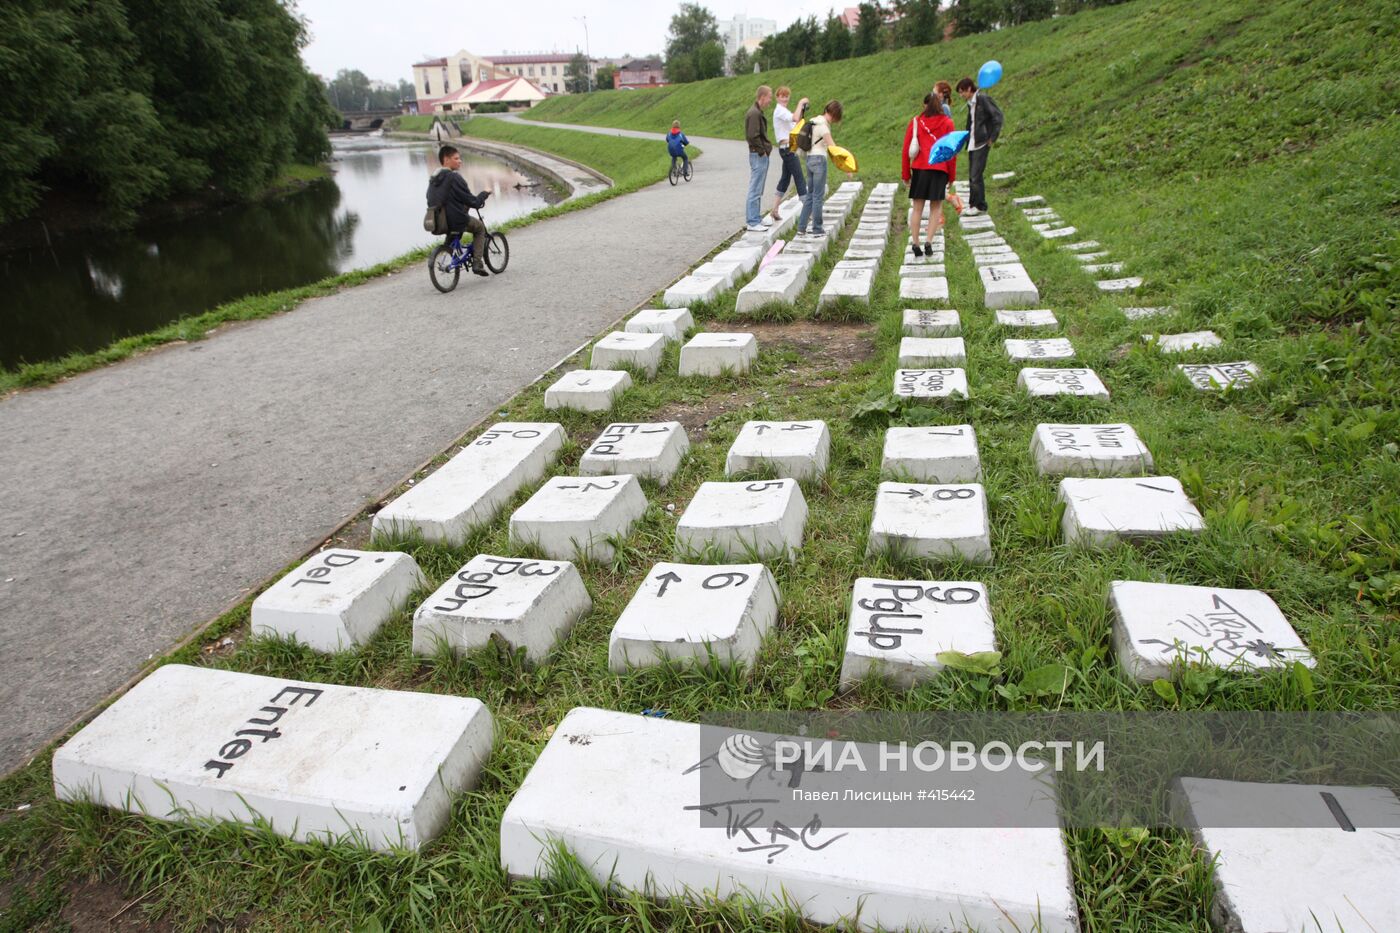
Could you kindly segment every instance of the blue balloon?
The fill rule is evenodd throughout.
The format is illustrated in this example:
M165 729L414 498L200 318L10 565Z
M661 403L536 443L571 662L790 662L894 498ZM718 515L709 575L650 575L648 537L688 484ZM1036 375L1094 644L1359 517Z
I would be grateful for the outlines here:
M990 60L984 64L978 72L977 83L980 88L988 88L994 86L1001 80L1003 72L1002 66L997 60Z
M931 148L928 157L928 164L932 165L942 163L954 158L959 151L965 146L969 135L967 131L953 131L938 139Z

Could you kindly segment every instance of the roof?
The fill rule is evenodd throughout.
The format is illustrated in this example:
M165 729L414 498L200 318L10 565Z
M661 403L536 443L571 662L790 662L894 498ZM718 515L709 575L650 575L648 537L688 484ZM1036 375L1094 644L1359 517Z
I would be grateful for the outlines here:
M489 56L488 60L494 64L503 65L525 64L542 62L549 63L569 63L577 53L540 53L538 54L526 54Z
M414 64L412 67L423 67L444 66L448 63L445 57L430 60Z
M534 96L545 97L545 92L534 83L523 77L510 77L477 82L466 85L449 95L434 101L434 105L445 103L466 103L471 104L500 101L521 100Z
M662 69L663 65L661 59L656 57L647 57L649 58L634 59L621 66L619 70L657 70Z

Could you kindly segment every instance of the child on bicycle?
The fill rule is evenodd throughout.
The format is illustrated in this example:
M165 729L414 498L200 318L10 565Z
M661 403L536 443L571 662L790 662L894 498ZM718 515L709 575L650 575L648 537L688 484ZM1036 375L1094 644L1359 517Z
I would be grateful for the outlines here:
M482 220L468 213L469 209L478 209L483 206L490 192L475 195L459 171L463 162L459 150L452 145L442 145L438 155L441 168L430 180L427 192L427 203L430 208L444 207L448 225L447 243L464 232L471 232L475 246L472 258L472 272L479 276L490 275L484 264L487 239L487 232Z
M679 121L673 121L670 132L666 138L669 153L671 157L671 170L675 170L677 159L682 160L682 170L689 169L689 161L686 147L690 143L682 132Z

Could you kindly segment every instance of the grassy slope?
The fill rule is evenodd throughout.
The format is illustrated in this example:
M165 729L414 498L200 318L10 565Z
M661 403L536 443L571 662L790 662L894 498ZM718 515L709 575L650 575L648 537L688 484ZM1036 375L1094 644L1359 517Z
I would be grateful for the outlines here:
M870 308L834 312L872 321L876 355L848 368L770 336L751 376L721 382L665 376L631 390L612 414L564 416L572 442L555 472L571 472L583 445L609 420L640 420L702 404L713 408L704 440L668 490L647 489L652 508L615 562L583 567L596 606L549 663L533 670L491 650L463 659L412 660L407 609L363 649L328 658L265 640L203 662L281 676L474 695L488 703L500 723L498 748L479 789L459 800L450 829L422 856L381 856L288 843L228 829L181 828L51 802L45 758L0 786L0 808L34 805L0 823L0 867L22 881L5 921L19 929L58 914L71 882L94 875L183 928L250 918L267 928L354 927L372 917L386 928L505 929L794 929L729 907L656 906L606 895L575 879L552 885L505 884L495 853L499 816L554 725L575 704L631 710L667 705L681 719L717 708L812 708L833 702L851 581L861 574L986 581L1004 657L999 677L952 673L905 695L868 682L842 705L882 709L1165 708L1175 704L1120 677L1112 659L1104 594L1109 579L1126 578L1264 588L1274 596L1320 659L1315 676L1229 677L1197 670L1180 678L1175 705L1189 709L1397 708L1400 644L1396 621L1397 469L1393 413L1397 251L1392 126L1353 115L1302 152L1251 147L1237 164L1161 159L1153 148L1129 150L1145 133L1106 119L1030 151L1012 137L994 165L1022 173L1015 190L993 192L993 211L1081 355L1113 389L1111 403L1029 402L1013 388L1017 367L1005 359L964 244L951 234L947 259L954 306L963 309L973 396L964 406L903 409L896 418L918 424L975 424L982 449L997 561L989 570L862 560L883 431L848 417L863 401L887 397L898 339L897 230ZM702 480L722 475L725 451L744 420L825 417L834 430L830 476L807 490L811 519L801 560L773 567L786 600L752 678L659 668L615 678L605 668L609 628L654 561L670 557L674 519ZM1163 473L1180 477L1207 516L1207 534L1097 554L1059 545L1052 482L1035 475L1025 451L1038 421L1128 420L1143 434ZM1204 930L1210 887L1204 861L1180 833L1070 833L1076 889L1086 930ZM1130 303L1175 303L1174 329L1216 328L1228 345L1197 359L1255 358L1269 374L1260 386L1221 398L1187 389L1170 361L1129 345L1143 328L1129 324L1067 256L1040 240L1009 207L1010 194L1035 192L1149 278L1149 292ZM1121 48L1156 49L1155 13L1140 4L1004 33L997 54L1039 42L1053 29L1079 52L1085 83L1118 58L1083 50L1111 28ZM1331 36L1335 10L1260 16L1214 49L1248 38L1256 49L1287 48L1305 70L1326 61L1331 42L1352 42L1350 31ZM459 549L407 543L435 587L475 553L513 553L502 518ZM1064 696L1031 700L1010 689L1035 667L1063 663L1072 681ZM554 419L541 404L546 379L505 408L510 419ZM808 318L835 255L827 255L791 316ZM701 320L734 320L732 292L696 313ZM1072 176L1043 163L1052 146L1059 157L1081 150ZM1149 180L1142 191L1121 179L1129 158ZM1302 47L1284 44L1283 24L1303 23ZM219 634L246 625L246 607L220 621ZM1226 116L1244 121L1260 104L1237 101ZM1218 85L1246 69L1238 62L1210 73ZM1191 7L1189 28L1218 13ZM675 373L676 349L669 349L662 373ZM847 66L900 70L876 60ZM1125 100L1119 113L1150 114Z
M223 323L260 319L289 311L307 299L324 296L415 264L427 256L427 247L365 269L354 270L298 287L240 298L199 314L184 317L156 330L124 338L98 351L72 354L57 360L26 364L11 371L0 366L0 397L11 391L45 385L172 342L204 339ZM496 121L477 120L474 134L551 150L602 172L614 181L614 187L507 222L500 229L511 230L634 191L664 178L668 165L655 157L655 146L646 141L500 124ZM316 167L292 167L285 182L289 183L308 179Z

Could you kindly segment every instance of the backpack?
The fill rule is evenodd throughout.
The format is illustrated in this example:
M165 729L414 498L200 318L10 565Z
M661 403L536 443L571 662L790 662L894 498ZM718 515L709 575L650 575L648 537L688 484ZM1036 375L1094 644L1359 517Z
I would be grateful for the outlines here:
M425 213L423 224L425 231L435 235L445 235L449 232L445 206L428 207Z
M813 121L808 120L804 120L799 126L796 131L796 146L799 151L807 153L811 151L813 143L813 133L814 125Z

